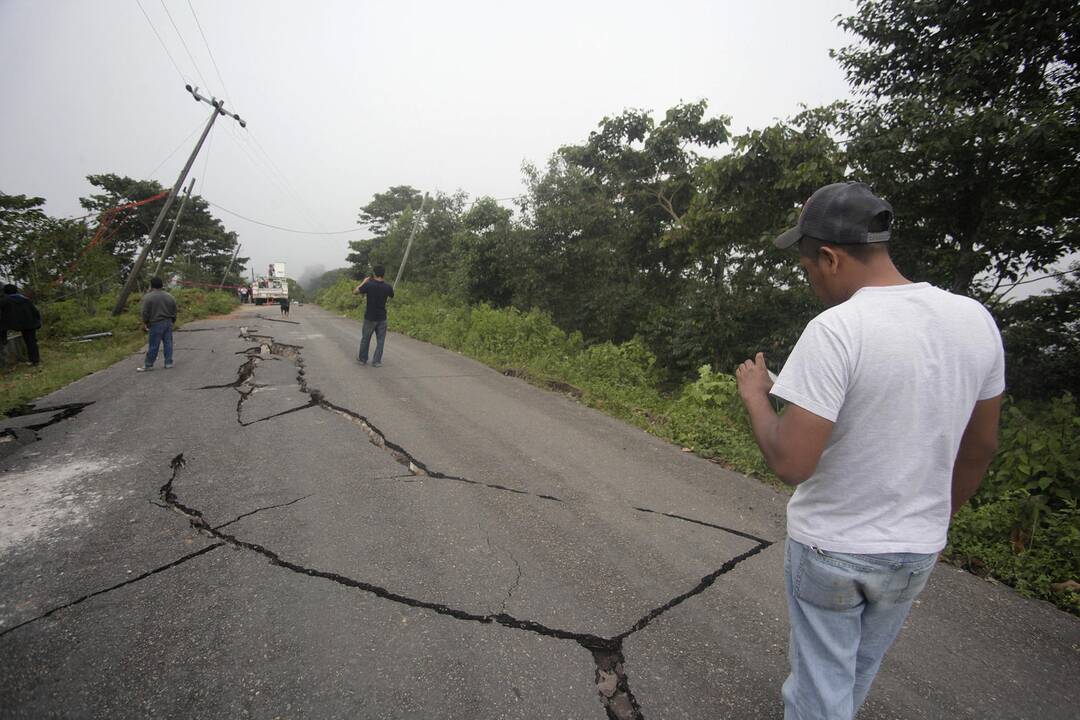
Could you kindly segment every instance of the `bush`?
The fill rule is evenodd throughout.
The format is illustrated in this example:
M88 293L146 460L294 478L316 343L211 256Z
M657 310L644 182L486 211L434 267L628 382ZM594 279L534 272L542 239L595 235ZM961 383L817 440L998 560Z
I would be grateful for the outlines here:
M718 458L731 468L763 479L774 478L757 446L750 429L748 417L739 397L734 375L714 372L710 365L699 367L699 376L696 381L685 386L670 409L668 431L673 440L709 458Z
M1052 601L1063 609L1080 615L1080 593L1064 589L1054 592L1052 585L1080 578L1080 507L1073 501L1066 502L1060 509L1050 509L1034 514L1034 522L1028 526L1024 520L1033 517L1030 494L1024 490L1011 490L993 499L962 508L955 516L950 531L950 546L945 553L953 562L980 575L994 577L1015 588L1023 595Z
M1051 584L1080 579L1080 446L1075 440L1080 433L1080 419L1075 398L1067 394L1044 405L1006 403L1003 413L999 450L987 478L970 504L957 512L950 530L950 545L946 554L959 564L1012 585L1023 594L1049 600L1063 608L1080 614L1080 593L1073 591L1052 591Z

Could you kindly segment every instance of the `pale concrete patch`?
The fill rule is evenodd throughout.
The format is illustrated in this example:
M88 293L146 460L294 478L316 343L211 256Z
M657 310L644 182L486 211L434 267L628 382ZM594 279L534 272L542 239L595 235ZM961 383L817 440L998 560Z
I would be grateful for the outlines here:
M90 511L102 498L98 493L79 486L84 480L121 464L114 460L90 459L80 459L68 461L50 462L29 470L0 476L0 556L14 547L32 539L41 539L61 528L87 522Z

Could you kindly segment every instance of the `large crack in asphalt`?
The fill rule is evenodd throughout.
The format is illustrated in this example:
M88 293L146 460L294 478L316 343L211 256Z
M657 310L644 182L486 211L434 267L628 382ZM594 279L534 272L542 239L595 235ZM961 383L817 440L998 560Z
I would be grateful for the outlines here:
M79 414L87 407L94 404L94 400L87 402L78 402L52 406L38 407L32 404L18 406L7 411L6 416L11 418L48 413L53 413L51 418L43 422L25 426L25 428L36 432Z
M508 487L497 483L488 483L434 470L403 447L387 438L385 433L363 415L327 400L319 390L308 387L301 346L277 342L273 336L251 332L249 327L240 327L240 337L246 341L259 343L236 353L245 355L246 359L238 369L236 379L229 383L201 386L200 390L233 388L239 395L236 407L237 423L244 427L317 406L340 415L360 427L372 444L387 451L400 464L408 468L412 475L463 483L520 495L530 495L546 501L562 502L561 498L548 494L533 493L522 489ZM281 357L291 360L297 367L296 381L301 392L309 396L308 402L268 416L245 422L242 415L245 402L261 387L254 378L259 363Z
M279 319L265 317L260 314L255 315L260 319L272 322L278 322L283 323L294 324L298 325L302 322L283 319L277 318Z
M12 426L0 430L0 459L12 454L18 449L36 442L41 439L39 434L41 430L78 415L88 406L95 403L91 401L50 406L38 407L32 404L26 404L18 406L7 411L6 417L13 418L49 413L54 413L48 420L20 427Z
M242 539L221 529L229 523L213 526L203 511L181 502L174 490L175 482L187 462L181 452L170 461L172 471L168 480L159 490L162 504L187 518L193 528L237 549L253 552L265 558L273 565L301 575L325 580L406 606L431 611L457 620L489 625L493 624L556 639L574 641L590 652L596 664L595 682L609 720L643 720L638 703L630 690L624 667L622 648L624 636L609 638L550 627L538 622L517 618L505 612L481 614L455 608L445 604L411 597L376 584L337 573L294 563L268 547Z
M704 576L695 586L647 612L622 633L607 637L550 627L534 621L517 618L504 611L523 575L521 564L506 550L518 570L498 613L480 614L413 597L367 581L292 562L269 548L222 531L224 527L256 512L295 503L302 499L249 512L216 526L211 525L202 510L183 504L174 491L175 480L186 463L181 452L171 462L172 473L159 492L163 505L186 517L193 528L231 546L261 555L273 565L305 576L322 579L406 606L427 610L462 621L501 626L560 640L572 640L590 652L594 662L596 688L609 720L644 720L639 704L630 689L623 652L624 641L670 610L704 591L742 562L770 547L774 543L751 534L679 515L638 507L633 509L703 526L753 541L755 545L749 550L728 560L716 570ZM240 352L248 356L232 383L208 386L201 389L234 388L240 395L237 405L237 421L243 427L316 406L338 414L359 426L373 444L387 451L415 477L428 477L459 482L562 503L560 498L442 473L427 466L403 447L391 441L366 416L328 401L319 390L308 387L301 346L277 343L272 336L253 334L241 326L240 338L260 344ZM301 391L310 397L308 403L245 424L241 414L243 403L257 388L254 377L259 362L273 356L289 358L297 367L296 381Z
M70 602L54 607L39 615L6 629L0 632L0 637L28 625L48 617L59 611L72 607L93 598L142 581L157 574L183 564L221 547L226 543L216 542L203 548L117 584L82 596Z

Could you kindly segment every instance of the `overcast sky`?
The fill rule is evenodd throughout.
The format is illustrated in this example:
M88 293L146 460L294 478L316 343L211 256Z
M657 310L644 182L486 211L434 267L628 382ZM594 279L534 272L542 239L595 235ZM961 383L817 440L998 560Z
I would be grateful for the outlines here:
M708 100L710 113L731 115L733 131L759 128L811 106L847 97L847 84L828 51L851 42L836 26L836 17L854 12L851 0L668 0L425 1L175 0L0 0L0 46L4 107L0 114L0 192L44 196L51 215L82 215L77 198L90 192L86 174L111 172L172 185L210 112L183 89L186 81L217 95L249 123L246 130L221 117L195 165L196 192L215 204L262 222L304 230L335 231L356 227L358 209L391 185L406 184L425 190L509 197L522 193L522 161L542 163L562 144L582 142L602 118L632 107L662 112L680 101ZM310 266L343 266L349 240L366 235L296 235L262 227L215 209L214 213L236 232L258 273L271 261L284 261L294 277Z

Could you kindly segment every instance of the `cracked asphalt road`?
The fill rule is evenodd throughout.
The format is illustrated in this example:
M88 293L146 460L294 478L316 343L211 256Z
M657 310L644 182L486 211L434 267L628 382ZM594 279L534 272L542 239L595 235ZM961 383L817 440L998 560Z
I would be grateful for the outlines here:
M0 717L779 718L787 632L781 572L784 496L559 396L447 352L391 333L383 368L360 367L355 361L359 324L306 305L284 323L252 307L183 328L174 370L135 375L135 357L56 392L1 426L15 428L0 460ZM861 718L1074 718L1080 674L1080 620L948 567L940 566L884 667Z

